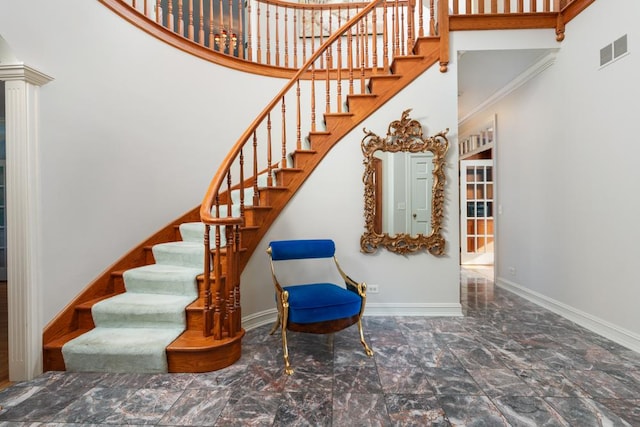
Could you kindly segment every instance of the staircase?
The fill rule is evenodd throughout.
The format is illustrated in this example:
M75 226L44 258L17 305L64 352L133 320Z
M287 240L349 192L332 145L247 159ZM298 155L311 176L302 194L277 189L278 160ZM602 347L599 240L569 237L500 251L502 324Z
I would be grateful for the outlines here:
M340 71L316 71L314 63L324 52L321 47L305 64L242 136L215 176L202 204L166 226L123 257L92 283L62 312L47 327L43 335L44 370L186 372L207 372L227 367L240 358L243 333L240 323L239 275L272 223L332 147L359 124L430 67L439 62L441 71L446 71L448 41L438 36L411 39L405 55L396 49L389 67L368 69L366 84L364 69L349 68L349 82L363 85L360 93L350 90L343 105L339 94L336 108L329 108L329 101L318 130L313 122L304 140L300 136L300 120L295 124L299 140L292 150L286 143L286 131L282 137L282 159L271 161L271 152L280 150L271 146L272 119L281 108L284 128L285 95L299 90L302 76L310 77L313 95L316 72L327 80L341 80ZM107 350L96 351L95 336L106 335L119 337L123 349L135 347L143 338L125 338L131 329L140 329L146 336L163 335L165 340L158 340L154 346L164 348L166 358L151 365L137 361L128 368L115 367L123 357L138 358L139 354L117 355L110 360L106 356ZM149 328L148 319L130 310L125 317L135 318L131 323L122 324L116 319L124 317L117 301L124 301L127 308L144 306L143 311L162 311L161 316L174 319L164 333ZM333 43L351 36L346 31L377 6L374 1L329 38L323 46L325 50ZM269 157L263 167L259 167L256 153L258 126L266 126ZM179 292L181 300L180 315L176 316L176 310L157 310L157 300ZM89 354L89 362L77 363L71 350L74 341ZM168 280L170 269L175 274L189 277L175 288L176 280ZM142 273L150 273L161 280L143 278L144 287L135 281ZM191 248L194 252L189 255L176 251L162 251L176 248ZM245 177L245 155L249 160L251 172ZM360 81L352 78L353 71L361 71ZM131 303L131 294L137 294L135 302ZM315 105L310 113L315 118Z

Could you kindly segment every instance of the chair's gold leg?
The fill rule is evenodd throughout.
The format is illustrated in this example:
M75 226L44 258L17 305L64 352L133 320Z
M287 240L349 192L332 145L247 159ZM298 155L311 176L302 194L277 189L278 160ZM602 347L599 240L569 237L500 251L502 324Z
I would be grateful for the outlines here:
M365 350L365 352L369 357L373 356L373 351L370 349L365 340L364 335L361 319L358 319L358 326L360 337L360 341L362 344Z
M285 365L285 374L289 375L293 374L294 370L291 367L289 360L288 348L287 344L286 329L288 318L288 310L289 306L288 301L288 292L284 291L282 295L282 317L283 317L281 321L283 354Z

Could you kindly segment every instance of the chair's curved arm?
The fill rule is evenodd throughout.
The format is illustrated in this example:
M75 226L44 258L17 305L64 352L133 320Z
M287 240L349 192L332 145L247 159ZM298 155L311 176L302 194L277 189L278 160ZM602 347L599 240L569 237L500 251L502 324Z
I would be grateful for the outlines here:
M367 286L365 282L358 282L354 280L345 273L340 266L338 262L336 257L334 255L334 261L336 266L348 289L356 293L364 299L366 299L366 290Z

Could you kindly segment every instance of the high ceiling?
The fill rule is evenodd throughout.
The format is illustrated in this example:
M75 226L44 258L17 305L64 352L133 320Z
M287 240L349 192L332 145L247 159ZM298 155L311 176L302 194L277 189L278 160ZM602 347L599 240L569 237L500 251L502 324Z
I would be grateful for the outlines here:
M529 49L525 50L492 50L459 52L458 57L458 118L462 119L493 95L507 85L532 66L548 55L552 51L549 49Z

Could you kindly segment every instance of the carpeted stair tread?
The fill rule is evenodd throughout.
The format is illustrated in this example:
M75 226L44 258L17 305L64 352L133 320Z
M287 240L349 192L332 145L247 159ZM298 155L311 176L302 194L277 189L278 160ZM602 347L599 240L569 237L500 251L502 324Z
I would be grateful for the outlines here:
M174 265L192 268L197 268L204 272L204 245L200 242L192 242L179 241L175 242L171 242L154 245L152 249L156 264Z
M145 328L184 328L186 324L186 316L185 307L195 300L195 296L188 296L153 294L145 294L130 292L126 292L94 304L92 308L92 315L96 327Z
M187 223L182 223L179 227L181 236L184 241L191 242L199 242L199 244L203 245L204 231L205 227L204 223L198 222L189 222ZM225 226L220 226L220 233L221 245L223 248L226 244ZM210 247L215 247L215 228L211 227L209 232L210 238Z
M135 268L128 270L123 273L123 278L127 292L179 295L197 296L197 288L196 279L198 275L202 274L203 270L195 268L165 264L153 264Z
M84 372L105 372L122 373L126 372L145 373L163 373L168 371L166 352L166 347L182 333L182 328L159 329L155 328L109 328L97 327L68 342L63 346L62 351L67 371Z

